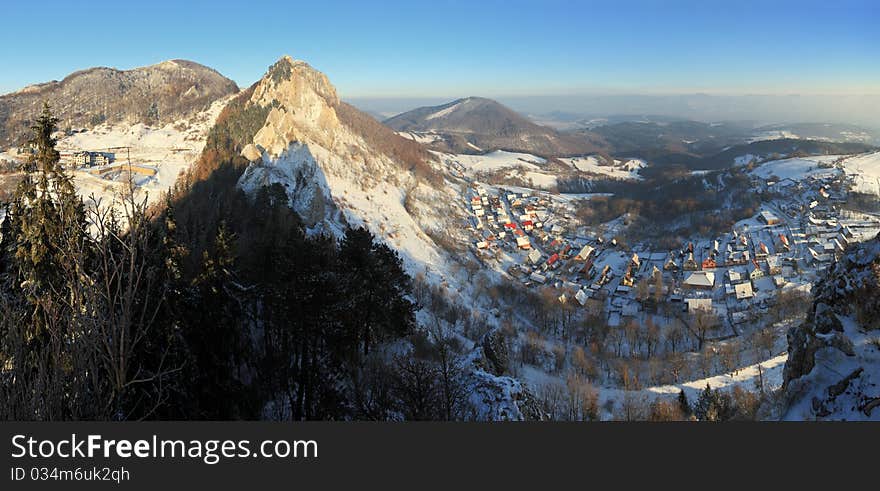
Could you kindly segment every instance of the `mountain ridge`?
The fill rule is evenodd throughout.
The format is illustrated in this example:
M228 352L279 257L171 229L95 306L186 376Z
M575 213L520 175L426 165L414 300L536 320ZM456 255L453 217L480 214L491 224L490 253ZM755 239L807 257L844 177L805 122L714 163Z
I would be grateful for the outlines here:
M237 84L214 69L188 60L174 59L147 66L123 70L107 67L95 67L73 72L60 80L30 85L16 92L0 95L0 144L10 145L23 143L29 131L30 119L44 102L48 102L59 121L61 129L91 128L103 123L132 123L141 122L152 125L167 124L206 109L214 101L239 91Z

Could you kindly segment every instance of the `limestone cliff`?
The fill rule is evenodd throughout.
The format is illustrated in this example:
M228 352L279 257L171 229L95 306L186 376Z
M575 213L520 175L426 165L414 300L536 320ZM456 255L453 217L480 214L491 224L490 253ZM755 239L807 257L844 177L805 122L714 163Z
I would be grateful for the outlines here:
M880 236L870 241L852 246L815 287L813 307L805 322L788 333L789 357L784 370L783 396L785 408L783 417L789 419L815 419L880 420L880 316Z

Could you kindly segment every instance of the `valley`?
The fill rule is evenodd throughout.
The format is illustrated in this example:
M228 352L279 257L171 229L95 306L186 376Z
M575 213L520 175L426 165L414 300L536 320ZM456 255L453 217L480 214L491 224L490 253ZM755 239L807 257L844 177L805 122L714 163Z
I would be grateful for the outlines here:
M633 401L620 395L620 385L648 386L629 394L645 406L662 394L684 390L693 398L708 384L771 392L782 386L782 367L786 360L785 331L801 320L813 286L849 245L870 240L880 232L880 216L843 210L849 191L857 189L865 174L848 171L857 165L870 166L880 154L811 157L765 161L747 171L753 191L764 197L758 214L736 222L729 232L718 236L692 235L675 250L652 249L650 243L633 242L639 233L625 233L626 225L617 219L595 226L583 226L576 218L577 207L598 195L562 194L536 186L490 184L482 180L488 170L518 168L539 173L548 162L536 156L498 152L481 156L440 154L441 160L468 185L461 199L472 215L464 225L470 232L469 252L481 267L494 272L492 281L507 282L512 286L488 285L490 301L482 304L504 327L523 323L524 317L532 325L511 333L514 356L520 356L520 367L513 368L538 394L563 386L573 370L591 374L605 419L619 417ZM515 301L496 292L519 287L528 291ZM592 356L582 354L582 345L592 345ZM629 243L618 242L626 234ZM507 179L520 181L509 173Z

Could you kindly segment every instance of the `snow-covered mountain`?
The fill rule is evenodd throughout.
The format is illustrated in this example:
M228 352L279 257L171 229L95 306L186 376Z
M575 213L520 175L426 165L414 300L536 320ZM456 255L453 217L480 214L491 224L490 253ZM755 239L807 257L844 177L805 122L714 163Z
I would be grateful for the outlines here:
M536 124L522 115L493 100L479 97L469 97L438 106L417 108L386 120L385 124L409 138L429 143L437 149L457 153L470 153L497 150L520 151L544 156L577 155L594 152L603 148L602 140L587 133L578 136L562 134L551 128Z
M781 417L794 420L880 420L880 320L880 236L872 240L850 247L842 258L829 270L827 275L815 288L815 300L806 322L788 332L789 356L785 366L783 392L785 410Z
M187 60L170 60L158 64L124 71L105 67L91 68L73 73L62 80L33 85L9 94L0 95L0 148L19 143L29 134L30 123L39 112L44 101L50 103L54 115L60 119L59 128L92 128L101 124L125 123L129 125L137 123L163 126L206 110L214 101L239 91L236 84L213 69Z

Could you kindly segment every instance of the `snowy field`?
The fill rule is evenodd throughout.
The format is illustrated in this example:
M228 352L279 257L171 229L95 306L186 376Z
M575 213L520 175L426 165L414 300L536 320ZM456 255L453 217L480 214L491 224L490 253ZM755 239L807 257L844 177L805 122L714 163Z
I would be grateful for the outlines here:
M656 400L661 399L675 401L680 391L684 392L691 403L695 402L706 386L728 392L737 387L754 393L763 381L764 390L773 391L781 388L783 380L783 370L788 357L788 353L782 353L769 359L739 368L736 372L717 375L705 378L696 379L677 384L647 387L638 390L628 391L614 387L597 387L598 404L602 409L601 416L602 420L613 420L626 399L636 401L646 406ZM531 366L524 366L521 379L536 392L538 387L550 384L563 384L565 381Z
M451 166L463 177L470 179L483 179L490 174L511 181L517 181L531 188L541 190L553 189L557 184L557 175L546 167L547 160L531 154L498 150L481 155L433 153L443 162Z
M485 174L506 172L503 176L511 180L520 180L533 189L544 190L554 189L558 181L558 169L549 168L547 159L530 154L498 150L480 155L435 153L442 160L459 170L462 174L472 178L478 178ZM648 164L642 159L615 160L613 165L603 165L595 155L586 157L560 158L559 161L577 171L622 180L642 180L638 172Z
M676 395L683 389L690 400L695 400L707 384L714 389L731 389L738 386L753 392L763 376L764 388L774 390L780 388L783 380L783 369L788 357L787 352L764 361L738 369L735 373L725 373L711 377L695 380L680 384L651 387L643 390L652 395Z
M876 152L850 157L843 161L847 174L854 175L854 190L860 192L880 195L880 152Z
M783 179L801 180L810 177L823 176L839 172L839 169L826 167L836 161L840 160L847 175L852 177L854 184L853 190L861 192L880 195L880 152L850 156L833 155L786 159L767 162L761 165L752 171L753 175L766 179L772 177Z
M196 161L205 145L207 133L230 98L225 98L215 102L211 107L187 120L183 120L160 127L151 127L143 124L127 125L122 124L102 125L90 130L59 138L58 147L60 152L86 151L109 151L115 154L116 164L125 164L129 162L145 169L155 170L155 176L138 176L135 182L138 198L154 203L174 184L180 174L188 169ZM83 170L76 170L73 176L79 193L86 199L93 194L107 203L111 201L126 188L126 183L119 180L106 179Z
M452 156L466 169L473 172L490 172L508 168L521 168L533 171L540 171L542 165L546 164L546 160L542 158L526 153L522 153L510 152L498 150L484 155L472 155L460 154Z
M801 180L810 177L815 177L829 175L837 173L837 169L819 166L821 164L828 165L842 157L839 155L826 155L801 158L792 158L767 162L761 165L752 171L753 175L766 179L772 177L783 179Z
M428 144L443 140L442 136L435 133L427 132L407 132L403 131L397 133L398 135L411 140L424 144Z
M739 156L734 159L734 166L744 166L749 164L754 161L759 160L759 156L751 154L746 154Z
M448 115L455 111L458 107L462 105L462 101L458 103L438 111L430 115L425 118L426 120L430 120L443 117Z
M585 157L562 158L561 161L573 167L582 172L596 174L604 175L612 178L626 180L640 180L639 170L643 168L647 165L645 161L640 159L614 160L614 165L605 165L597 156L587 156Z
M750 144L751 143L762 141L785 139L796 139L800 137L798 135L786 130L769 130L757 134L748 140Z

